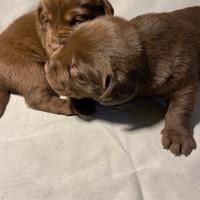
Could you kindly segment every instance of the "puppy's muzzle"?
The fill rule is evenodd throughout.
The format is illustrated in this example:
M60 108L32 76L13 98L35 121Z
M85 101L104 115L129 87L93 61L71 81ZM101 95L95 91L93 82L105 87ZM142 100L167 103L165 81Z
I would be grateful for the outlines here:
M53 50L54 51L58 50L66 41L67 39L67 37L63 37L59 36L61 37L54 36L49 44L49 48Z
M66 29L68 30L63 30L55 31L54 34L53 33L50 39L49 45L50 49L52 49L54 51L58 50L62 45L63 47L63 44L67 42L68 39L70 34L71 34L72 30L70 29Z

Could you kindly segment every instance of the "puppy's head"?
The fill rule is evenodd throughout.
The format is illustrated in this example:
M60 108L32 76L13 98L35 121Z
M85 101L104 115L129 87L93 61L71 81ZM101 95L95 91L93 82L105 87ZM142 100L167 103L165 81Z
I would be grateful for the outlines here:
M38 31L43 45L47 51L48 54L50 55L62 45L68 39L69 35L74 28L81 23L95 18L102 15L113 15L114 11L110 3L106 0L41 0L38 10Z
M70 38L69 44L61 49L53 55L45 67L46 75L48 81L50 85L58 94L77 99L86 98L91 98L105 105L114 105L123 103L133 98L137 91L139 80L140 82L141 66L141 44L140 44L137 32L128 22L120 18L114 17L102 17L90 22L80 25L78 29L74 32Z

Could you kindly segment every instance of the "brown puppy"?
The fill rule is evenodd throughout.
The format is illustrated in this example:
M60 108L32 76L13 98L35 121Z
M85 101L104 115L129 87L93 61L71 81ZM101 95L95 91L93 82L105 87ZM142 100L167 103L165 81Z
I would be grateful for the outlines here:
M9 100L10 93L18 94L24 96L27 103L30 107L39 110L54 113L68 115L73 114L69 100L61 100L57 94L50 88L46 80L44 70L44 65L48 56L68 40L68 34L79 24L85 21L91 20L98 16L107 14L112 16L113 12L113 8L107 0L64 0L60 1L54 0L42 0L37 11L34 11L19 18L13 24L0 34L0 117L2 116Z
M60 0L62 1L54 0L42 0L39 6L38 11L38 18L37 29L44 48L45 48L48 54L50 54L57 49L66 41L69 35L74 29L77 25L83 22L91 20L99 16L106 15L113 15L114 11L110 3L106 0Z
M199 88L200 52L200 7L193 7L169 13L153 14L149 14L137 17L129 22L123 19L115 17L102 17L91 22L86 23L82 25L73 33L67 46L55 53L45 67L48 81L52 88L59 94L66 95L72 98L92 98L102 104L107 105L112 105L124 103L136 96L159 95L168 101L169 105L165 120L165 126L162 132L162 141L164 148L169 149L176 155L183 155L188 156L196 146L195 140L192 135L191 118Z

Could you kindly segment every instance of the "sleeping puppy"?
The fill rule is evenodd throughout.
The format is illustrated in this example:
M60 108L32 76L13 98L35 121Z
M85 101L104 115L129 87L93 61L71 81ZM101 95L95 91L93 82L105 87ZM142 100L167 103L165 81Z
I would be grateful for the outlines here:
M50 55L68 40L68 35L81 23L95 18L102 15L113 15L114 11L110 3L106 0L64 0L60 1L54 0L42 0L37 11L34 11L23 16L18 19L3 32L0 35L0 117L2 116L9 100L10 93L18 94L24 96L26 103L32 108L39 110L58 114L69 115L74 114L75 111L72 108L70 100L62 100L49 86L46 80L44 69L44 65L49 55Z
M78 99L83 98L91 98L104 105L115 105L124 103L130 100L136 96L144 96L153 95L163 97L169 104L165 119L165 125L162 131L162 142L165 149L170 149L172 153L178 156L182 154L187 156L196 148L196 144L192 134L191 118L196 101L199 88L200 48L200 7L193 7L168 13L142 15L130 21L125 20L117 17L101 17L91 22L80 25L77 29L71 36L68 44L55 53L45 67L46 75L48 81L50 85L57 93Z
M49 55L59 48L68 38L69 34L73 31L76 26L83 22L91 20L99 16L106 15L113 15L114 11L112 5L106 0L60 0L62 1L54 0L42 0L40 4L37 12L38 16L37 21L37 30L44 48Z

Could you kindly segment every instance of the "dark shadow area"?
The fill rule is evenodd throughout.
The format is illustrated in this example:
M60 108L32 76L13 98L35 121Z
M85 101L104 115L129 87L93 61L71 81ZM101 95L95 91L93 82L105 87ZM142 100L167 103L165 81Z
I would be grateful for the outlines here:
M123 124L128 126L127 130L131 130L151 126L161 121L164 117L167 107L165 103L162 99L153 97L140 97L133 100L125 104L118 106L102 106L92 100L88 99L77 100L73 100L73 107L77 114L83 119L89 121L100 120L109 122L115 124Z
M92 100L85 99L84 101L80 102L76 102L76 109L80 111L77 112L84 114L79 115L82 119L89 121L99 120L111 123L113 123L113 125L118 124L127 125L126 130L133 130L142 128L152 126L158 123L164 119L165 114L167 110L167 105L163 99L156 97L138 97L127 103L119 106L102 106ZM197 103L194 112L192 119L192 127L194 128L200 121L200 94L199 94Z
M133 130L151 126L155 125L163 119L165 115L167 106L163 100L159 98L151 97L140 97L142 98L137 98L129 102L129 103L118 106L108 107L97 105L97 111L94 117L96 119L110 122L114 124L122 124L127 125L127 129L125 130Z

